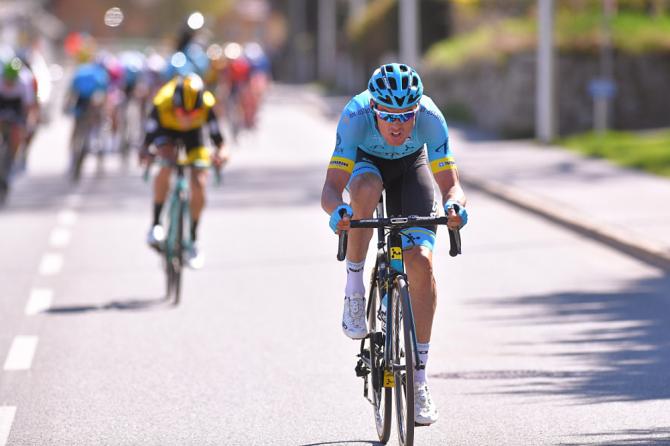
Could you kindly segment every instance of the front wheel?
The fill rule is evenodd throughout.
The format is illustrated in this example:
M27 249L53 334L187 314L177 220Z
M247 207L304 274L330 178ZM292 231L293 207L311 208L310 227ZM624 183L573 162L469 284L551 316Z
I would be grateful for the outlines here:
M367 316L370 335L366 341L368 345L370 353L371 376L373 409L379 441L385 445L388 441L390 436L392 413L392 387L388 387L384 386L384 374L385 370L384 355L384 341L383 334L380 327L378 327L377 314L381 297L379 290L379 286L377 284L371 288Z
M180 200L173 202L170 211L170 215L167 240L166 241L165 254L167 285L167 299L172 301L174 305L178 305L181 297L181 279L183 267L183 248L183 238L185 211L186 204Z
M412 319L411 303L406 280L399 275L392 290L392 315L393 335L392 346L393 352L392 356L395 373L395 395L399 442L403 446L412 446L414 434L414 347L412 335L414 328L414 323Z

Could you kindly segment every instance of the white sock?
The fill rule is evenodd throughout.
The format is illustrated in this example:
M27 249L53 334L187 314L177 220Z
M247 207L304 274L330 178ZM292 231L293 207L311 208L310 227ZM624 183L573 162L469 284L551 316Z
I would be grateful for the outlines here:
M427 362L430 343L417 343L417 347L420 360L422 365L424 365L424 368L415 371L415 385L422 384L426 384L426 371L425 366Z
M359 293L365 297L365 287L363 281L363 274L365 259L362 261L357 263L351 262L348 260L346 261L347 275L347 281L345 289L345 296L351 297L355 293Z

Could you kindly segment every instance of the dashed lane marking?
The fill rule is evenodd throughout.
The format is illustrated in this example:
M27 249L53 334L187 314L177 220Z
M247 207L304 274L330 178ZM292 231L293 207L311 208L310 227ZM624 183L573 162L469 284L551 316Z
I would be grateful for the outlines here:
M0 446L5 446L7 443L13 422L15 415L16 411L16 407L10 406L0 406Z
M78 216L74 210L66 209L59 212L57 219L58 223L64 226L70 226L74 224L77 220Z
M49 289L37 288L31 290L28 302L25 309L25 315L34 315L43 312L47 310L51 307L51 303L53 298L53 291Z
M35 351L37 346L38 340L38 336L31 336L19 335L14 338L4 365L4 370L9 371L27 370L30 369Z
M65 228L59 227L55 227L52 231L50 235L49 242L50 246L55 248L59 248L67 246L70 242L71 234L69 230Z
M49 253L43 255L39 267L39 274L46 276L51 276L57 274L61 271L63 264L63 256L59 254Z

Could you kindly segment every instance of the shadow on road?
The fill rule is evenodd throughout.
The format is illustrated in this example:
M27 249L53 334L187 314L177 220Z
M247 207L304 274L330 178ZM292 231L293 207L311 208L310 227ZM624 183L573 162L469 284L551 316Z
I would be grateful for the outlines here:
M273 208L289 206L312 206L319 207L321 192L327 165L307 165L298 167L265 165L249 168L232 169L224 172L223 184L221 188L211 187L209 205L226 209L255 208Z
M589 438L589 444L597 446L621 446L644 445L670 445L670 428L659 428L657 429L630 429L609 433L591 433L581 434L581 437L585 437ZM627 438L618 440L614 439L608 439L607 441L597 442L598 437L606 437L611 437L624 436ZM564 446L573 446L584 445L582 440L577 442L560 442ZM594 444L590 441L596 441Z
M53 307L43 312L46 314L76 314L90 312L113 311L143 311L174 308L172 301L163 297L153 299L138 299L116 300L106 303L98 305L73 305Z
M382 446L383 443L375 441L353 440L347 441L334 441L314 443L302 444L297 446L318 446L335 445L358 444L363 445L367 445Z
M97 176L83 178L79 184L72 184L63 176L47 176L26 178L26 182L10 192L7 204L0 212L5 213L58 210L63 207L67 195L73 193L79 194L83 198L76 208L81 212L119 212L125 210L149 209L153 180L143 181L141 172L124 173L111 170L107 173ZM261 165L238 167L234 166L224 171L223 182L220 187L215 186L212 181L208 189L208 206L232 209L261 207L272 208L287 206L319 206L321 190L327 166L323 165L308 165L297 167L289 166Z
M533 296L485 299L472 304L502 309L506 315L481 321L494 331L495 325L512 326L541 325L545 328L555 326L564 337L548 341L542 340L513 344L518 347L530 346L531 355L537 356L537 351L547 351L546 356L560 356L578 364L584 364L591 369L567 370L509 370L437 374L432 376L445 379L468 379L501 380L496 393L529 396L564 395L571 396L580 404L670 399L670 388L667 384L670 370L670 275L633 282L619 291L608 293L572 292ZM559 328L569 326L574 324L574 328Z

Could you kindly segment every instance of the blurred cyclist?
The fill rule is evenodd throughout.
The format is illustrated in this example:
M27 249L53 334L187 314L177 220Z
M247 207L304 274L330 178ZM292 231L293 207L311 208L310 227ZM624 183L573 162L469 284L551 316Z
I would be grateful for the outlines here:
M74 161L79 149L78 141L84 137L89 126L102 120L108 91L110 87L110 77L102 59L100 57L97 61L80 65L74 73L65 107L65 111L74 115L75 123L72 133L70 145Z
M0 79L0 123L9 125L9 154L4 155L4 159L0 159L0 201L4 201L9 185L9 175L12 164L26 138L26 128L34 120L31 114L34 110L35 102L35 93L30 78L20 76L24 67L19 58L13 57L3 65L2 79Z
M154 98L154 105L146 124L146 135L141 155L141 164L148 163L152 156L149 149L152 144L157 148L159 157L173 162L178 159L177 145L180 140L187 150L187 162L191 167L191 228L190 226L192 244L187 250L187 261L190 268L198 269L204 265L204 257L197 246L197 230L201 214L205 204L205 190L208 172L207 168L213 163L215 167L221 168L228 158L228 152L218 125L217 118L212 108L215 103L214 96L204 88L202 79L196 73L175 78L163 86ZM164 164L154 182L154 198L153 221L147 237L147 243L152 247L159 250L165 238L165 232L160 223L160 216L168 193L172 167ZM212 157L203 140L202 130L207 128L210 138L217 148Z

